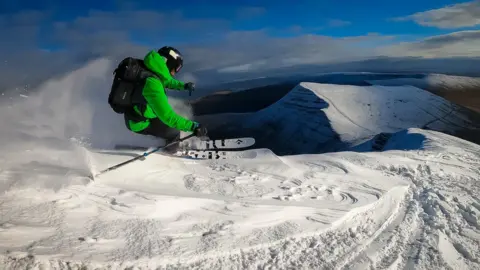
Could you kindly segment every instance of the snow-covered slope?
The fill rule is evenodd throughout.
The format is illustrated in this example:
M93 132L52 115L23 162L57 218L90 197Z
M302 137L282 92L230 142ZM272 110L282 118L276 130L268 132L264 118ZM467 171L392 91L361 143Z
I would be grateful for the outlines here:
M440 74L429 74L421 78L401 78L382 80L383 79L375 80L369 80L368 82L375 85L392 86L398 86L409 85L424 89L430 89L440 91L440 90L455 91L460 91L471 90L480 91L480 78L476 77L457 76Z
M401 78L389 80L384 80L380 79L374 80L369 80L368 82L375 85L394 86L410 85L430 91L465 107L478 113L480 113L480 77L472 77L456 76L437 74L430 74L420 78ZM476 121L480 121L480 117L476 116Z
M158 155L106 175L91 185L72 185L58 190L11 187L1 198L2 220L0 234L3 262L7 269L21 269L26 266L76 267L87 266L89 270L99 266L117 268L140 267L163 268L177 266L218 269L271 267L336 268L357 266L362 268L414 266L418 269L442 269L449 266L455 269L474 269L480 266L478 253L480 237L480 202L475 195L479 193L479 177L480 147L446 135L414 129L394 135L390 144L408 143L411 136L424 137L424 150L361 153L351 152L278 157L266 150L253 150L257 158L226 161L192 161L173 159ZM95 155L96 163L105 166L124 160L123 156ZM40 176L31 171L30 182L41 181Z
M105 99L108 83L82 85L82 80L108 71L104 62L97 62L57 82L53 82L26 100L1 109L0 120L10 128L0 130L0 189L0 268L9 269L352 269L402 269L478 269L480 265L480 201L476 195L480 193L480 146L442 133L406 127L424 125L445 111L446 102L420 92L415 88L355 88L357 95L352 95L352 88L304 83L272 107L250 115L251 119L238 118L239 125L251 130L257 125L280 121L275 114L285 121L258 130L258 135L279 134L276 140L292 149L314 148L337 134L336 142L352 142L380 131L393 132L380 152L362 150L333 153L276 156L270 149L262 147L246 151L242 158L227 160L191 160L169 157L157 154L105 174L90 183L86 176L90 170L102 169L125 160L140 152L101 149L117 139L126 139L120 128L107 132L119 119L102 106L99 100ZM417 111L417 116L387 106L385 101L396 103ZM70 138L81 136L90 138L91 145L83 145ZM299 128L312 130L309 134L297 135ZM416 99L421 100L424 107L414 106ZM106 126L97 125L100 118ZM278 133L269 133L275 126Z
M472 122L460 107L438 96L424 90L411 86L358 86L305 83L301 83L276 103L264 109L254 113L242 115L219 115L207 116L200 119L208 123L220 123L213 134L221 137L242 136L252 136L256 138L257 145L270 149L279 155L315 153L347 150L351 147L370 139L380 132L395 132L412 127L432 129L453 134L460 132L477 132L480 136L480 123Z

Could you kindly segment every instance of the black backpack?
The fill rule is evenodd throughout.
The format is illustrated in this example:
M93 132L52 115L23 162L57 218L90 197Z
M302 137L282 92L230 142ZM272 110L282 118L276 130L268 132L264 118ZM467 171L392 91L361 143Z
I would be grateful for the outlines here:
M155 74L147 69L142 59L127 57L121 61L113 73L114 77L110 93L108 98L108 102L112 109L117 113L122 114L133 108L134 105L145 104L146 102L142 94L143 87L147 78L153 76L159 78Z

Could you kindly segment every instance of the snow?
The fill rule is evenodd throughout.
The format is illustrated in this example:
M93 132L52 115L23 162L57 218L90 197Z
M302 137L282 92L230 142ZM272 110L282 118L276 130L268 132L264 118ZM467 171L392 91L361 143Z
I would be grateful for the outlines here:
M219 123L218 128L223 130L223 136L254 136L258 145L271 150L278 155L291 155L319 153L350 150L354 146L370 141L375 135L381 132L397 132L410 128L425 128L439 130L452 134L469 129L480 130L480 123L473 123L460 107L436 95L412 86L364 86L309 83L305 82L298 85L276 103L257 112L242 115L234 114L219 115L203 117L199 120L213 126ZM228 119L232 119L230 125L224 124Z
M139 139L147 145L152 141L121 131L122 118L109 112L106 102L110 82L101 79L108 71L108 62L97 61L61 79L47 83L26 99L19 99L9 107L1 106L0 123L5 128L0 131L0 189L0 267L7 269L265 269L397 269L404 268L427 269L478 269L480 265L480 184L480 146L446 134L419 128L441 116L453 106L443 99L413 87L365 87L302 83L281 100L266 109L249 115L251 120L241 124L247 128L283 117L284 125L275 140L283 144L300 128L324 131L328 135L312 137L315 133L302 135L311 142L292 142L290 147L298 149L314 145L337 133L341 140L351 144L340 152L279 155L264 147L247 150L234 159L220 160L188 160L156 154L100 176L92 182L86 177L89 173L109 167L130 158L139 151L114 151L106 149L113 143ZM381 132L390 133L380 151L371 151L372 135ZM331 125L321 130L325 120Z
M478 77L457 76L440 74L429 74L421 78L400 78L384 80L369 80L368 82L374 85L393 86L398 86L409 85L424 89L440 90L457 91L462 91L469 90L478 91L480 84L480 78Z

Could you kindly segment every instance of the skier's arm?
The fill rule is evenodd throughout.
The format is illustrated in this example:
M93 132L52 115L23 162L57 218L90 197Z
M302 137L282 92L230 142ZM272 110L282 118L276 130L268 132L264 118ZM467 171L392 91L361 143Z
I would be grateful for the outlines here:
M147 78L143 91L143 95L150 106L160 120L168 126L173 128L187 132L192 132L194 127L194 122L183 117L177 114L172 108L169 103L163 87L161 83L157 79L151 78Z
M165 87L170 89L177 90L185 90L184 85L185 87L185 83L178 80L170 76L168 76L165 81L164 83Z

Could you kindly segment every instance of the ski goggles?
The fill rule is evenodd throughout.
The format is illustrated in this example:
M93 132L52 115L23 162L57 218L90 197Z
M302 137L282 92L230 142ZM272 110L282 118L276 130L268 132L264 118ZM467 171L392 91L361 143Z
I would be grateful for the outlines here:
M177 73L182 69L183 65L181 64L179 65L178 65L175 71Z

